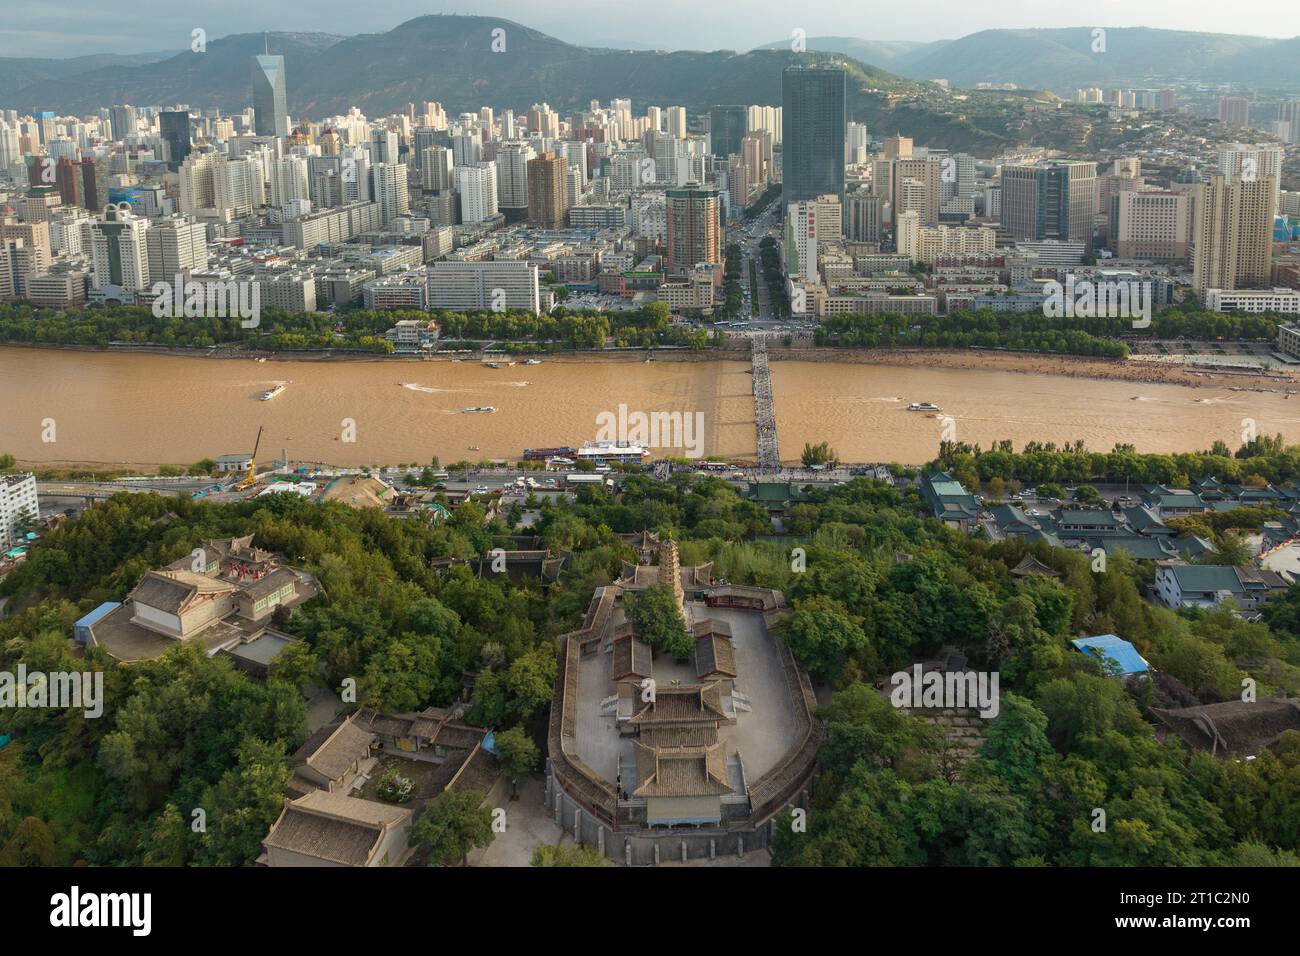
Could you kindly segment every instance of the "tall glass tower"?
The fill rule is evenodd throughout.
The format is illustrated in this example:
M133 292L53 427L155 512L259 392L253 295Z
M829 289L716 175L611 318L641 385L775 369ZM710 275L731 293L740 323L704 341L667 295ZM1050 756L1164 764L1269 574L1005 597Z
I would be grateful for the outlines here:
M783 72L782 95L783 207L792 202L815 199L818 195L835 194L843 201L845 178L844 168L846 127L846 72L837 68L788 67Z
M287 114L284 58L280 55L255 55L251 61L255 131L258 136L286 137L289 133Z

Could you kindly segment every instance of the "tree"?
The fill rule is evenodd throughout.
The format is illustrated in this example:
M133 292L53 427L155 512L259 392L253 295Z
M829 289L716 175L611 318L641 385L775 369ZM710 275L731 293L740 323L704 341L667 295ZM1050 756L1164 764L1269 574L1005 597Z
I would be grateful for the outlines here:
M268 669L268 680L278 680L284 682L302 692L307 686L320 681L319 664L309 644L305 641L292 641L271 662Z
M525 776L535 771L539 763L540 753L535 743L522 727L517 726L496 734L496 741L499 761L512 780L512 788L519 777Z
M805 468L810 468L817 466L833 466L837 459L837 455L827 442L821 442L815 445L806 442L801 457L801 461Z
M1077 487L1074 494L1075 500L1082 504L1089 505L1099 505L1103 503L1103 498L1094 486L1085 484Z
M824 680L837 677L846 655L857 653L868 645L868 638L860 626L852 619L842 604L828 597L816 596L800 602L785 627L783 635L791 650L813 675Z
M203 836L203 857L213 865L233 866L251 863L259 852L262 840L283 809L283 795L291 776L288 760L279 745L248 737L240 746L237 753L237 765L224 773L216 786L208 789L202 804L207 813L207 829Z
M427 844L429 848L429 857L445 865L450 861L459 858L462 866L468 866L468 854L472 848L488 845L493 838L491 809L481 805L487 795L481 791L472 789L463 791L444 791L428 803L424 812L411 826L408 836L409 844L414 847Z
M1250 547L1242 536L1234 532L1224 532L1217 540L1213 551L1202 556L1197 563L1220 565L1241 566L1247 566L1253 563L1253 554Z
M667 585L653 585L638 594L629 594L625 600L625 613L638 635L654 648L668 653L677 658L690 658L694 653L694 640L676 603L673 592Z
M48 866L56 865L55 848L55 838L48 825L40 818L29 816L23 819L15 829L13 835L0 851L0 866L13 867Z

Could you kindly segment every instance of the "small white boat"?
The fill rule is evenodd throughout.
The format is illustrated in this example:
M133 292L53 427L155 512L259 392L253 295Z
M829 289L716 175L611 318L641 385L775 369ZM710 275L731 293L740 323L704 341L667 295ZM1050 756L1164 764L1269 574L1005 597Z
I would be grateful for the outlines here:
M522 364L527 366L538 365L542 364L541 360L533 358L530 358L523 360Z
M924 402L919 403L912 403L907 406L907 411L928 412L933 412L942 411L941 407L932 403Z
M259 398L263 401L269 401L285 390L287 386L286 383L279 383L260 394Z
M462 409L462 413L494 413L497 409L493 406L473 406Z

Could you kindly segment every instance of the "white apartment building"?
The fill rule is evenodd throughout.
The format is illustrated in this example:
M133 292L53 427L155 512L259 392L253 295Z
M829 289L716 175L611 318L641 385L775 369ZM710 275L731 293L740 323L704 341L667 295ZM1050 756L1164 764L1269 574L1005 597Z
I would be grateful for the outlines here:
M455 167L456 188L460 195L462 222L466 224L477 224L498 214L497 166L493 161L471 165Z
M1221 176L1236 177L1248 182L1269 177L1273 178L1273 212L1278 210L1283 163L1285 156L1285 147L1236 143L1220 147L1218 156Z
M370 168L373 181L373 200L380 210L381 223L386 224L399 217L407 215L410 209L408 189L407 168L404 163L377 163Z
M1234 311L1250 313L1275 312L1286 314L1300 314L1300 291L1288 288L1275 288L1267 290L1229 290L1212 288L1205 291L1205 302L1208 309L1218 312ZM1279 333L1279 345L1281 345L1282 332L1280 328Z
M198 271L208 268L209 260L205 227L199 223L189 221L180 215L164 219L151 221L146 237L150 276L153 281L172 281L172 277L183 271Z
M527 310L539 315L541 309L539 274L536 265L522 261L438 261L428 267L428 308L462 311L503 310Z
M15 530L21 518L27 516L33 521L39 518L39 505L34 474L30 473L0 476L0 550L6 550L20 543Z
M92 264L92 288L104 298L134 303L135 294L150 287L150 273L146 235L151 221L134 216L128 204L123 203L116 206L106 206L100 219L89 221L83 225L82 244L83 251L88 253Z

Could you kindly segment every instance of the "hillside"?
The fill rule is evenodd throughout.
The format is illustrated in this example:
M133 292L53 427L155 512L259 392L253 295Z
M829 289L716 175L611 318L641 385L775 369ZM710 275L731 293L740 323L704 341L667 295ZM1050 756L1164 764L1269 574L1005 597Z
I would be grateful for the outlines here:
M988 30L966 36L936 50L920 50L893 64L902 75L929 78L943 77L956 86L970 87L982 82L1013 82L1019 85L1068 93L1081 86L1143 85L1178 79L1240 83L1252 82L1253 62L1280 44L1291 42L1256 37L1141 28L1107 28L1105 35L1105 52L1094 53L1092 27L1027 30ZM1290 82L1300 84L1300 78L1293 69Z
M1020 86L1069 94L1074 88L1090 86L1138 86L1178 80L1227 83L1266 88L1300 90L1300 37L1284 40L1260 37L1145 28L1107 28L1105 53L1093 53L1093 27L1051 29L990 29L954 40L923 43L843 37L809 37L808 49L839 53L916 80L947 79L953 86L972 87L981 82L1013 82ZM765 49L788 48L788 39L764 45Z
M952 41L944 40L930 42L874 40L856 37L822 36L807 38L806 45L809 50L842 54L868 64L899 73L908 61L942 48ZM787 39L762 45L759 49L789 49L791 42Z
M158 62L174 54L168 53L114 54L97 54L64 59L42 58L0 57L0 103L8 102L14 94L23 89L44 82L78 76L107 67L131 67Z
M286 56L288 90L291 101L298 86L312 75L311 64L340 37L317 33L265 34L257 33L210 39L204 53L186 51L159 61L133 65L111 64L74 75L63 70L2 98L5 104L20 110L49 110L84 115L102 106L121 103L141 105L183 103L233 110L248 106L251 99L250 57L263 52L267 43L271 52Z
M695 113L721 103L780 104L782 69L791 64L834 62L849 71L849 115L873 128L883 123L937 144L969 149L993 147L1001 138L950 118L939 103L930 103L929 88L836 53L796 54L788 50L670 52L580 47L510 21L480 17L433 15L413 19L387 32L342 38L321 34L270 34L270 50L285 55L289 106L292 114L315 118L345 112L354 105L372 116L401 111L408 102L439 101L453 114L489 105L522 110L542 100L561 112L583 107L591 101L632 96L639 108L652 103L685 105ZM110 103L190 103L232 111L246 108L252 96L247 59L263 49L263 34L245 34L209 41L207 54L184 53L160 62L131 67L109 66L62 81L42 81L9 98L21 110L47 109L83 114ZM505 29L505 52L492 53L493 29ZM910 104L905 114L894 115L899 103Z

